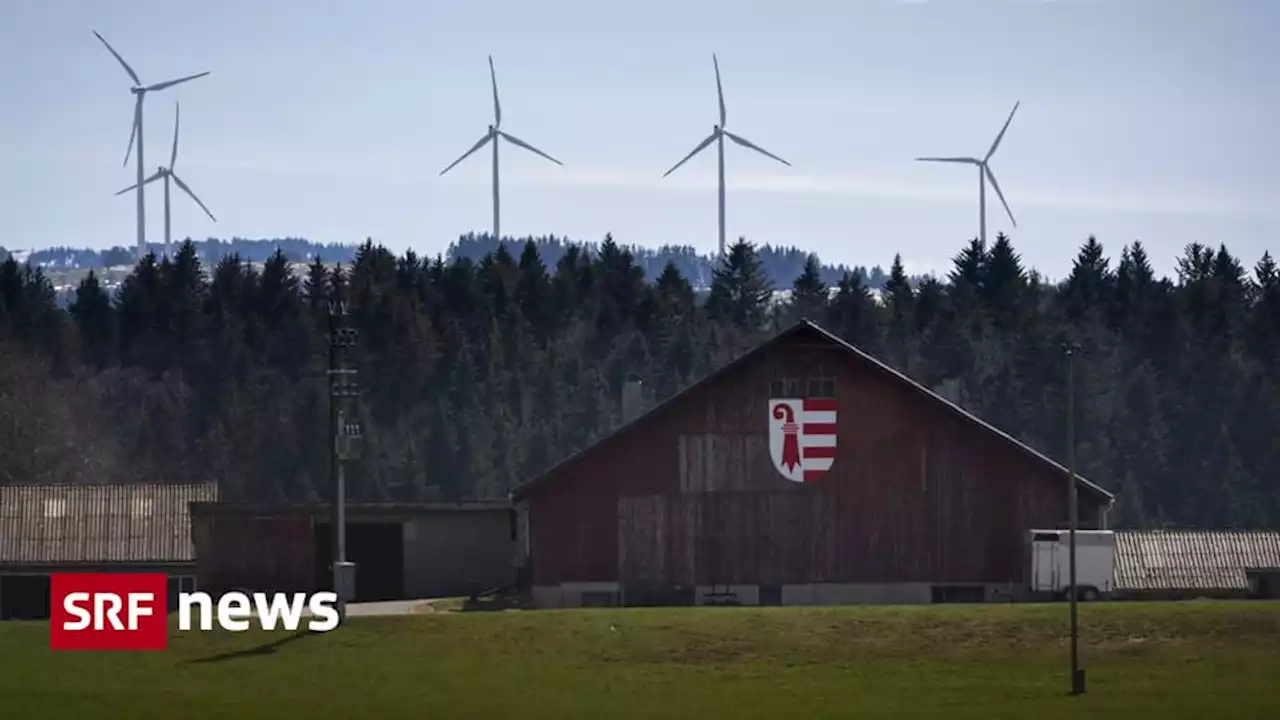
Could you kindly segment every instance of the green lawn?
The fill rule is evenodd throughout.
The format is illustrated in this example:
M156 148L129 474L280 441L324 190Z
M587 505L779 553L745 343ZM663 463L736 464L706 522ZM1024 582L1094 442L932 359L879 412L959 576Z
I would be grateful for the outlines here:
M421 718L517 717L656 718L1033 718L1280 718L1280 602L1233 602L1082 604L1082 661L1089 673L1088 695L1068 697L1066 605L934 606L883 608L715 608L486 612L357 619L329 634L304 635L262 650L285 633L175 633L165 653L80 653L48 651L48 623L0 623L0 718L19 720L55 718Z

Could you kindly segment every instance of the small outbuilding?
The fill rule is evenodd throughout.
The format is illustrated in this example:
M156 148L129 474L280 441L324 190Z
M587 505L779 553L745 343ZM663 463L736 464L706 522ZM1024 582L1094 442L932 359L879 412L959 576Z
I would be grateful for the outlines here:
M1280 598L1280 532L1261 531L1116 531L1115 592L1117 598L1146 599L1179 599L1203 597L1237 597Z
M36 619L49 617L50 576L55 573L82 572L160 572L169 576L170 605L176 602L177 592L194 589L195 551L191 538L190 503L217 500L216 485L138 485L36 486L0 486L0 619Z
M1030 566L1026 535L1031 528L1062 527L1068 519L1068 469L811 322L802 321L578 454L521 485L515 492L521 571L535 606L737 603L769 605L979 600L1012 597L1025 587ZM1105 529L1113 495L1093 483L1079 479L1079 516L1082 529Z
M356 564L355 601L376 601L464 595L506 587L514 583L514 517L508 503L353 503L346 506L346 558ZM214 594L232 590L307 592L332 588L332 542L330 504L283 505L226 503L199 503L192 508L192 533L196 549L196 575L200 588Z

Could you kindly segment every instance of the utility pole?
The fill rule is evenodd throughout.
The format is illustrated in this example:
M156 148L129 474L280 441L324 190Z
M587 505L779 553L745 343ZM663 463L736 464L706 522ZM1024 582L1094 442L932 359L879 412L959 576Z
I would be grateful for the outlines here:
M348 326L348 309L345 302L331 302L330 306L329 403L332 436L334 441L331 466L333 493L331 505L331 524L333 587L338 596L337 609L341 621L346 620L346 605L354 596L355 564L346 560L346 511L345 463L358 457L361 430L355 408L359 393L356 368L346 367L346 352L357 344L358 331Z
M1075 469L1075 415L1074 358L1080 347L1073 340L1064 345L1067 367L1067 419L1068 486L1069 528L1069 586L1071 695L1079 695L1085 693L1085 672L1079 665L1078 642L1077 554L1076 535L1078 524L1078 488Z

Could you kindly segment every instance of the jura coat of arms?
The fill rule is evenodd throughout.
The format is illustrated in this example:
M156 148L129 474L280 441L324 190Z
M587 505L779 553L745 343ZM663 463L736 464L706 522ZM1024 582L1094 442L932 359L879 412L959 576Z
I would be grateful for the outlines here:
M814 482L830 469L834 461L837 441L837 403L835 398L808 398L804 399L773 399L769 400L770 454L775 467L787 479L796 482Z

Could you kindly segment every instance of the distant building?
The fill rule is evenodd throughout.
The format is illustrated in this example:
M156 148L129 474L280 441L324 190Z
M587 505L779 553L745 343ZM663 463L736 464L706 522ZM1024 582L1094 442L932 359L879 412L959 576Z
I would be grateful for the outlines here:
M186 485L0 486L0 619L49 617L49 575L64 572L160 572L169 575L171 602L178 591L194 588L195 556L188 510L191 502L216 500L216 485Z
M356 602L468 595L514 584L514 518L508 503L353 503L346 505L347 560L356 563ZM207 502L192 506L192 533L196 549L196 575L200 589L213 593L235 590L305 592L332 588L332 540L329 504L282 505Z
M1124 598L1266 597L1280 597L1280 532L1224 531L1116 531L1115 596Z
M1030 565L1025 533L1032 528L1062 527L1067 519L1067 469L810 322L801 322L578 454L525 483L514 491L521 571L536 606L738 603L770 605L940 601L1003 598L1025 588ZM1113 495L1088 481L1080 481L1080 527L1105 530Z

